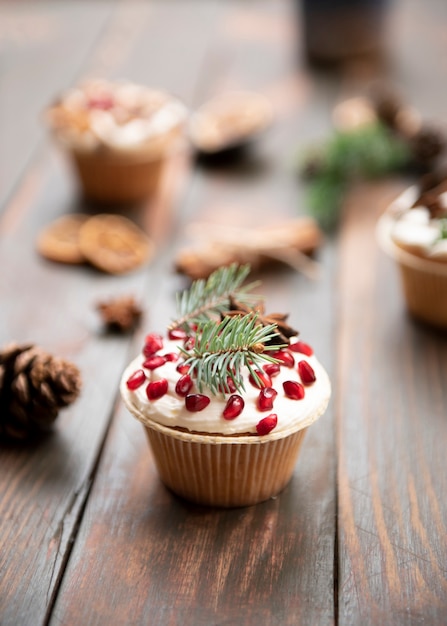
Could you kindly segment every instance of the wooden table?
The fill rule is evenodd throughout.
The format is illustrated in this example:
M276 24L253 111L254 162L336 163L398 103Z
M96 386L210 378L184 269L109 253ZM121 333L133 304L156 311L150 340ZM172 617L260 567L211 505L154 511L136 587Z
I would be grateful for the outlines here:
M149 330L163 329L174 312L174 292L186 284L172 269L176 252L188 241L185 228L192 220L250 225L305 213L304 186L292 169L297 150L330 132L332 106L343 97L362 92L370 80L387 73L426 118L444 118L447 107L447 8L444 0L399 0L390 7L388 67L352 62L336 72L311 70L303 59L298 18L293 5L285 0L222 1L70 2L0 2L0 268L0 343L30 341L77 364L83 375L83 389L79 400L61 414L51 435L32 445L0 445L0 622L2 626L143 624L203 626L207 625L447 624L447 345L446 336L416 324L405 313L396 269L377 247L373 231L379 213L409 181L397 178L359 186L348 196L339 230L321 249L322 278L314 282L291 270L264 273L264 291L272 310L289 311L304 340L311 342L332 378L333 394L328 413L310 429L292 481L279 497L248 509L216 510L194 506L177 499L160 484L140 426L124 409L117 391L121 373ZM169 89L194 108L213 94L232 88L258 89L272 98L279 120L239 165L208 168L184 157L173 163L157 198L132 215L157 243L157 255L148 268L118 278L83 267L72 268L43 261L34 250L37 232L56 217L85 208L77 196L71 174L44 130L39 115L56 94L86 75L125 78ZM132 294L142 303L146 319L134 336L104 335L94 303L119 294Z

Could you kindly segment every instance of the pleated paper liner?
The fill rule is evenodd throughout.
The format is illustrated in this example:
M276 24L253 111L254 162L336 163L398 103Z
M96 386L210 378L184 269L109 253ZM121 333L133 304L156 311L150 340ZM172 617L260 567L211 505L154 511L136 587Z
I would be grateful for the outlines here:
M155 195L168 159L186 149L186 144L181 129L177 129L153 141L144 152L105 150L87 151L69 151L69 156L78 181L85 197L99 203L132 203L142 201Z
M399 268L404 297L408 311L416 318L435 327L447 329L447 263L429 260L403 250L392 241L391 232L393 221L388 215L384 214L378 222L377 235L380 246L389 256L395 260Z
M330 390L329 381L325 388L327 392L318 408L303 420L283 431L272 432L265 436L251 435L235 435L231 436L198 434L164 426L145 417L129 400L125 388L128 373L124 373L121 385L122 395L129 411L143 423L161 480L168 488L185 499L203 505L226 507L236 507L252 505L278 495L291 479L301 445L307 428L323 414L328 404Z

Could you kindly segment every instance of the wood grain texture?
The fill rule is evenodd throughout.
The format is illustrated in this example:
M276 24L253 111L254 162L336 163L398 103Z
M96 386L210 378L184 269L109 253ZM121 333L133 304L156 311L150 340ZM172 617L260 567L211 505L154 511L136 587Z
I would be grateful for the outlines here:
M330 411L306 436L293 481L279 497L255 507L226 511L192 506L169 494L158 479L141 425L120 406L110 432L50 624L105 624L109 622L140 624L289 624L306 623L333 624L333 571L335 528L333 419ZM296 214L296 181L286 173L283 157L296 151L296 137L303 129L303 120L290 112L303 106L310 117L306 133L315 132L327 103L323 101L312 113L310 99L293 88L287 92L289 100L276 127L241 160L229 165L199 166L194 173L187 197L180 203L172 241L158 261L163 277L155 291L147 284L151 316L131 350L136 354L148 329L163 329L174 312L173 292L183 283L172 272L173 254L188 241L187 225L197 219L217 224L240 224L267 223ZM202 71L196 100L201 101L225 85L267 87L287 83L295 71L291 51L292 39L267 43L265 64L252 62L263 51L265 32L248 42L237 38L227 29L249 13L288 27L290 15L285 5L265 1L252 8L221 5ZM333 249L329 244L322 259L327 271L318 286L291 271L262 274L268 306L289 312L305 338L312 342L326 366L332 369ZM317 82L305 90L331 90ZM298 76L298 83L307 84L307 78ZM318 318L310 313L319 310Z
M447 600L446 559L447 555L445 490L446 472L440 471L447 433L446 414L447 394L444 382L447 374L447 344L445 336L418 325L406 315L397 272L391 260L385 258L374 240L374 225L381 211L403 185L375 185L352 192L347 209L341 241L342 246L340 295L341 307L338 337L338 422L339 546L339 585L340 623L376 623L441 624L446 614Z
M2 139L0 146L0 213L31 160L36 149L45 136L43 121L43 111L62 89L66 89L77 77L101 31L105 27L113 9L113 3L89 3L63 2L59 3L26 1L17 3L0 2L0 46L2 55L0 69L0 132Z
M4 213L0 225L0 256L3 269L0 275L0 337L2 345L10 340L35 342L50 352L74 361L80 368L84 382L81 399L61 415L53 435L28 448L3 445L0 450L0 494L0 517L2 530L0 542L0 612L2 624L43 624L51 607L73 540L113 409L119 377L127 360L129 337L105 336L94 307L97 301L120 293L133 293L138 299L142 285L156 279L156 273L144 279L145 269L125 277L106 276L86 267L71 268L50 263L38 257L35 248L36 235L45 224L69 211L90 210L77 198L70 174L59 154L46 148L32 164L21 187ZM119 6L106 31L97 30L98 42L90 64L78 68L79 74L97 70L105 54L109 74L119 74L139 39L132 39L132 45L124 38L125 48L111 60L105 53L126 24L136 30L135 4ZM153 205L141 206L132 216L142 223L147 222L160 247L168 232L158 227L160 218L145 219L147 211L160 212L166 217L173 214L170 207L179 182L162 190ZM147 25L147 7L142 7L145 27L138 36L151 36ZM167 184L175 171L167 173Z

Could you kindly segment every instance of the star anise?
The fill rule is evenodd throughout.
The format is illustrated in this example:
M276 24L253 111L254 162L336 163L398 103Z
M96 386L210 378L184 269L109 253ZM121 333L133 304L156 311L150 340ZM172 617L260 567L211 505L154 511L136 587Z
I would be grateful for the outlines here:
M288 314L276 313L265 314L264 304L258 303L252 308L238 301L230 296L230 305L228 311L224 313L224 316L250 315L257 315L257 321L263 326L267 326L274 323L277 327L276 333L267 344L269 345L279 345L284 344L288 345L291 337L298 335L298 331L292 328L287 322Z
M108 330L123 333L127 332L135 328L138 324L142 315L142 310L137 304L132 296L122 296L106 301L97 303L97 309L100 313L104 323Z

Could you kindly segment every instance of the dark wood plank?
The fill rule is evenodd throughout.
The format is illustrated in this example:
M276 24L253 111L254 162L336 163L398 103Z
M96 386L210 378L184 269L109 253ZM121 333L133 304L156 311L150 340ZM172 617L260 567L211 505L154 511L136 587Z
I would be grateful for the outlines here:
M374 232L376 220L389 203L412 179L371 183L354 189L348 199L340 237L340 274L337 331L337 424L339 507L339 624L439 624L444 622L447 609L447 557L445 492L446 478L442 459L447 439L446 406L447 343L444 335L419 326L406 315L397 269L378 247ZM447 15L445 4L434 1L429 4L396 2L390 28L388 73L400 86L407 100L415 105L426 120L436 120L445 108L446 93L442 86L446 71L435 60L447 52L444 34ZM365 89L373 75L362 75L360 68L353 68L341 78L342 92L357 93ZM416 53L413 41L419 41Z
M440 624L445 617L447 604L446 559L447 549L445 520L447 512L445 503L446 475L442 470L447 428L445 421L447 360L447 344L445 336L419 326L406 316L396 268L377 248L373 235L376 217L399 186L380 187L376 185L351 197L341 242L343 247L340 288L341 314L339 329L338 404L338 459L340 558L340 622L374 624L386 622L412 624Z
M111 429L50 623L74 623L105 624L109 622L198 625L243 623L288 624L307 623L332 624L334 620L333 589L334 533L334 449L333 420L331 410L309 433L291 485L277 498L252 508L224 511L196 507L176 499L160 484L140 425L120 406ZM269 223L281 216L292 216L299 212L297 184L289 169L300 137L321 131L322 120L328 120L327 82L314 82L296 68L293 54L294 44L290 7L287 3L259 2L246 6L221 4L218 31L214 33L195 99L199 102L228 85L265 89L274 94L281 116L276 127L254 147L253 154L241 166L196 169L189 195L180 205L172 243L159 261L160 280L156 290L147 285L146 296L151 315L130 351L136 353L148 329L162 329L174 311L174 290L184 283L172 274L173 254L187 242L186 225L197 218L212 223ZM288 311L304 336L313 342L323 362L332 371L334 250L329 243L322 257L326 272L318 285L290 271L262 275L268 302L276 309ZM259 25L247 40L246 34L253 23ZM272 40L270 23L280 35ZM309 98L318 93L318 106Z
M82 511L114 405L119 377L128 357L129 338L104 336L94 307L98 300L122 293L133 293L138 299L145 284L153 289L159 278L155 266L123 277L106 276L86 267L73 268L51 264L38 257L35 251L35 236L45 224L68 211L84 209L74 193L74 187L64 163L57 152L48 148L33 162L19 190L3 214L0 224L0 256L3 270L0 276L0 334L2 344L12 340L35 342L50 352L72 360L79 366L84 380L82 397L59 418L54 434L33 446L23 448L3 445L0 450L1 535L0 542L0 611L2 624L45 624L71 547L79 516ZM133 66L140 39L155 36L163 22L156 7L140 5L140 12L136 11L136 4L124 4L118 6L91 57L91 62L82 67L82 74L102 72L116 76ZM168 235L172 203L179 187L183 166L174 164L156 201L131 216L145 224L161 248ZM190 54L192 78L203 56L200 46L194 41ZM140 59L147 70L154 68L154 77L162 81L158 58Z
M1 39L0 132L2 138L0 148L0 213L30 161L37 147L45 136L42 120L44 110L59 91L69 86L77 77L80 69L90 52L99 33L104 29L113 9L113 3L82 3L71 1L58 3L50 2L27 2L16 3L0 2Z

